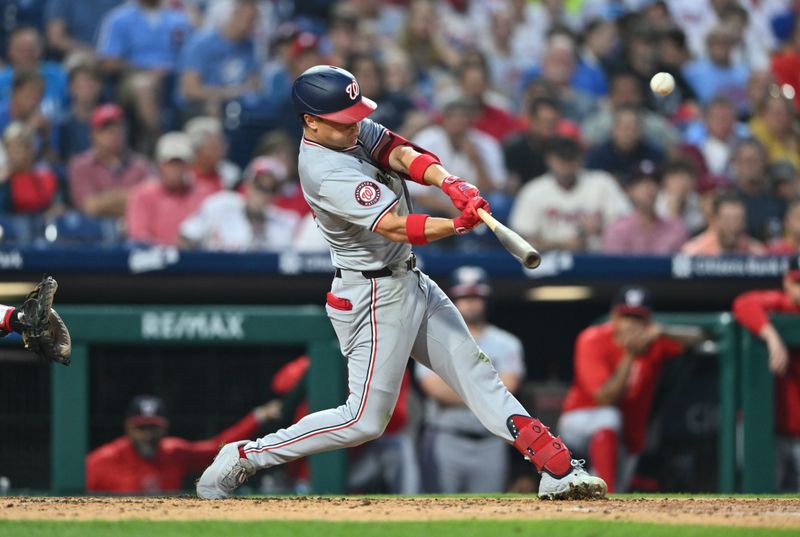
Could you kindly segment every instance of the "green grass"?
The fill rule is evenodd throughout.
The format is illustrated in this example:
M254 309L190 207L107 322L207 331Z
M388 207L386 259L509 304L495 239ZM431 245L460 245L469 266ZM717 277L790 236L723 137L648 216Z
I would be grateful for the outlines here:
M624 522L555 520L501 521L459 521L371 523L303 521L229 522L224 521L160 522L134 521L104 522L0 521L0 537L256 537L260 536L277 537L423 537L432 536L455 537L526 537L530 536L555 537L715 537L724 532L725 537L768 536L784 536L797 535L797 531L762 528L727 528L687 525L662 525Z

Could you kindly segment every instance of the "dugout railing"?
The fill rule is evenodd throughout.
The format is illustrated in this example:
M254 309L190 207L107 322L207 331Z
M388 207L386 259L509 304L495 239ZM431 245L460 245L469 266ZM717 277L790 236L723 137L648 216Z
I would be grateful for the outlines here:
M742 491L750 493L772 493L775 487L774 410L774 377L768 366L768 351L765 343L757 336L745 329L741 329L739 367L741 372L739 389L741 396L741 403L743 430L741 446L742 450ZM800 317L791 315L773 315L771 321L789 348L800 348ZM800 472L800 467L794 470Z
M308 401L311 412L341 404L345 397L345 369L334 332L323 308L316 306L285 306L263 307L240 306L186 307L162 306L62 306L58 309L71 331L73 347L71 367L54 365L52 369L52 402L51 471L52 492L59 494L84 493L84 460L88 451L89 431L89 363L91 346L109 344L146 345L150 344L201 345L217 344L232 345L303 345L310 359L308 382ZM346 453L343 449L311 456L310 462L312 492L321 494L344 493L347 471Z

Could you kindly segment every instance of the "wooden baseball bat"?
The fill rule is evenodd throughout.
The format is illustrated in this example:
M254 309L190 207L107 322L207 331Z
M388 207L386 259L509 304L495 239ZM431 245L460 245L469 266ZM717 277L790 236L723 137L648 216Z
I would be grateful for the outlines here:
M541 262L541 255L533 246L526 241L518 234L498 221L480 207L477 211L479 216L495 235L503 246L526 267L532 269L537 268Z

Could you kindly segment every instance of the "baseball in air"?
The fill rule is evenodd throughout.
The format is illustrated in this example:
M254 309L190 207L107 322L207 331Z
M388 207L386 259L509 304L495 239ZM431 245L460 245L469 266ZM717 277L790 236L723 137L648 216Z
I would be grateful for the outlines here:
M674 90L675 84L675 80L671 74L664 72L660 72L651 77L650 86L653 92L662 96L667 96Z

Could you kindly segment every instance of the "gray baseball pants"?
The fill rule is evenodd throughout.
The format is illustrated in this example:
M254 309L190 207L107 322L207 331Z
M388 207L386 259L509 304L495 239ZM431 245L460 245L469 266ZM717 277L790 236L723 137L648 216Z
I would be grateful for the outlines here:
M381 436L393 412L409 356L436 372L464 401L491 433L509 442L513 439L506 425L507 418L514 414L529 415L502 383L489 359L478 348L459 312L438 285L418 269L407 270L403 263L392 267L392 277L367 278L357 271L344 271L333 281L331 292L338 299L329 300L326 308L338 338L342 353L347 358L349 395L342 406L309 414L293 425L246 444L243 449L247 457L262 469L324 451L355 446Z

